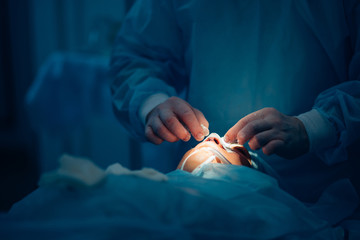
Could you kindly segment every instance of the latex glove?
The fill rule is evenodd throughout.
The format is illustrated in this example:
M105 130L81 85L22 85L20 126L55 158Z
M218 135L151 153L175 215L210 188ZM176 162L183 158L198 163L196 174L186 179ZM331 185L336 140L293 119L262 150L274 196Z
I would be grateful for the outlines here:
M237 141L239 144L243 144L248 141L249 147L253 150L257 150L261 148L264 154L268 155L275 154L288 159L299 157L309 151L309 139L305 128L302 122L295 117L285 115L273 108L265 108L252 113L239 120L225 135L224 139L228 142L233 142Z
M155 144L160 144L164 141L173 142L180 140L189 141L192 135L197 141L201 141L208 133L209 124L202 112L195 108L185 101L177 97L171 97L164 102L158 105L147 115L145 127L145 137L151 142Z

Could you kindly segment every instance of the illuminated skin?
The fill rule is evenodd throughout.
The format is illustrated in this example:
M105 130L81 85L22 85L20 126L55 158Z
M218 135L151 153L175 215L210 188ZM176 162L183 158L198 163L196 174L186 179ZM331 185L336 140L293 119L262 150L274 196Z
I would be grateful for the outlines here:
M145 133L146 138L151 142L155 144L160 144L164 141L175 142L181 139L186 142L190 140L191 135L198 141L202 141L207 134L209 124L202 112L195 108L185 101L177 97L171 97L156 107L146 116ZM204 131L203 125L207 131Z
M181 169L185 171L192 172L197 168L201 167L204 163L219 163L236 165L251 166L251 158L248 152L242 145L236 144L229 144L225 143L223 139L219 137L216 133L212 133L202 142L195 147L186 152L178 165L177 169Z
M288 159L299 157L309 151L309 139L304 125L298 118L283 114L274 108L263 108L246 116L238 121L225 135L226 142L244 144L248 141L250 149L255 150L262 149L263 153L267 155L275 154ZM180 139L186 142L193 136L197 141L201 141L206 134L201 126L202 125L209 129L209 124L202 112L195 108L185 101L177 97L171 97L163 103L158 105L147 115L145 129L145 135L148 140L155 144L160 144L164 141L175 142Z

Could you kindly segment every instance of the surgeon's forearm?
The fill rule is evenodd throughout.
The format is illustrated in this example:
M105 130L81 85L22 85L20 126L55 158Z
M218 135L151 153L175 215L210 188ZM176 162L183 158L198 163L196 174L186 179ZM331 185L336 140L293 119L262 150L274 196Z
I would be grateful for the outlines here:
M163 93L156 93L158 94L154 94L145 99L143 103L142 103L138 112L140 118L144 126L145 126L146 122L146 118L149 113L158 105L166 101L169 97L167 94Z
M323 116L321 114L318 110L312 109L311 111L301 114L297 118L304 124L306 131L308 135L310 147L308 152L313 152L327 148L333 146L336 142L336 131L333 125Z

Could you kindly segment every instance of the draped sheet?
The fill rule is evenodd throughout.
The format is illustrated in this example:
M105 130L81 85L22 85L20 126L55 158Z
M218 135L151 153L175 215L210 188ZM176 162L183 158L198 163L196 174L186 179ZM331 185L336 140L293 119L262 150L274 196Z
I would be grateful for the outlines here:
M317 203L311 205L302 203L281 189L274 178L259 171L247 167L215 164L207 164L199 177L180 170L173 171L160 181L156 181L136 175L108 173L101 183L88 187L81 187L70 184L52 184L41 187L13 206L9 213L0 215L0 239L112 239L116 238L135 239L276 239L343 239L344 232L341 227L334 227L336 223L351 215L357 205L357 196L348 180L342 180L330 186ZM343 196L334 197L332 188L343 188Z

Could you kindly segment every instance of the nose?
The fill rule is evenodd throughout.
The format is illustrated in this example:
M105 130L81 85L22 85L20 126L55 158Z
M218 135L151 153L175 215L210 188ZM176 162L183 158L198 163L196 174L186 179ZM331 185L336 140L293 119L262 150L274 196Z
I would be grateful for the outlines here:
M208 141L212 141L219 145L220 143L219 139L218 139L214 137L210 138L209 137Z
M206 140L207 141L211 141L217 144L217 145L221 145L220 137L215 135L216 134L213 134L209 136Z

